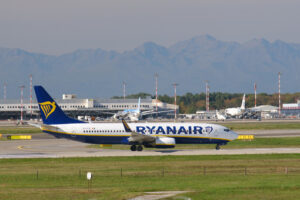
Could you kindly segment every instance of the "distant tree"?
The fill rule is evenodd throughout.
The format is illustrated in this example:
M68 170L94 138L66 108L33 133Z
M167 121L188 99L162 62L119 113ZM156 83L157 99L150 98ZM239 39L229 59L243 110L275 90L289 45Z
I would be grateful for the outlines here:
M131 99L138 99L140 97L141 99L145 99L151 97L149 98L153 98L151 95L151 94L140 92L141 93L133 94L126 96L126 98ZM121 96L113 96L112 99L122 99L125 97Z
M198 110L206 110L206 93L191 94L193 93L187 93L177 97L177 105L179 105L180 113L184 113L186 114L190 113L194 113ZM241 106L243 94L241 93L228 93L214 92L210 94L210 111L215 109L219 110L231 107L239 107ZM271 105L278 106L278 94L271 94L261 93L257 95L257 106L262 105ZM281 95L281 103L295 103L300 97L300 93L287 93ZM160 101L171 104L174 104L174 96L163 95L159 95L158 98ZM246 107L254 107L254 94L246 94ZM155 98L155 96L151 96L149 93L141 93L129 95L125 98L135 98L135 99L139 97L144 98L150 97ZM124 97L121 96L115 96L114 98L120 99Z

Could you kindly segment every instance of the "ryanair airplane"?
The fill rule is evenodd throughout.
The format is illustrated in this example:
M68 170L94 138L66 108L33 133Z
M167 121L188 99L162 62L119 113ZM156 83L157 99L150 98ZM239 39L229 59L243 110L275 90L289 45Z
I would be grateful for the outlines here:
M58 138L65 138L95 144L122 144L131 145L130 149L133 151L142 151L143 147L166 148L174 148L176 143L179 144L216 144L216 150L220 149L220 146L226 144L230 141L235 140L238 136L236 133L227 128L220 125L199 123L139 123L127 124L123 119L121 123L88 123L74 119L68 117L51 97L42 86L36 86L34 87L43 123L40 127L43 132L51 134Z

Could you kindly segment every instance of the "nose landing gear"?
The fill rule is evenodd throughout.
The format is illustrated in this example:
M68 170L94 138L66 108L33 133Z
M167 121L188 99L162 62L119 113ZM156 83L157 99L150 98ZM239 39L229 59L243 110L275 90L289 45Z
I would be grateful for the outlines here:
M220 146L222 145L218 144L216 146L216 150L220 150Z

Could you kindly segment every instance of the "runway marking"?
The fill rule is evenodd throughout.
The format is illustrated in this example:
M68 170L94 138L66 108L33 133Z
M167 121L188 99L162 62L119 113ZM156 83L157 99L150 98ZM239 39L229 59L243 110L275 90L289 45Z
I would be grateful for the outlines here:
M17 147L17 149L22 150L31 150L31 148L30 147L26 147L26 146L21 145Z
M18 146L17 149L23 150L23 147L25 146Z

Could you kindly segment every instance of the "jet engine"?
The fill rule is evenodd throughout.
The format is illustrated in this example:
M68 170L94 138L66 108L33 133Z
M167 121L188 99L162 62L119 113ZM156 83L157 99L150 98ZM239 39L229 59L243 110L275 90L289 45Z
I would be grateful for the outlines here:
M156 137L155 139L155 143L150 144L146 144L143 146L147 147L162 148L174 148L176 143L174 138L166 137Z

